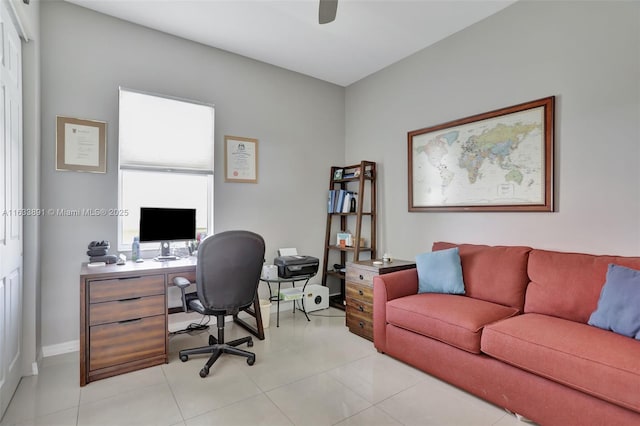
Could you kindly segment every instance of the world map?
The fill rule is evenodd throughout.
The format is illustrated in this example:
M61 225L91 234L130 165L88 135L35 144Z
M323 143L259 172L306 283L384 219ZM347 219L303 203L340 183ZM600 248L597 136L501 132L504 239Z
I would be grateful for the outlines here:
M544 202L544 177L543 108L537 108L498 117L474 122L414 136L412 149L413 205L425 207L502 205L523 205L538 204Z

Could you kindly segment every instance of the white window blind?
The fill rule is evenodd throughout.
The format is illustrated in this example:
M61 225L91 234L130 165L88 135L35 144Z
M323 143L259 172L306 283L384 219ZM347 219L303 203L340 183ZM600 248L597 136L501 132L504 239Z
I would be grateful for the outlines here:
M120 169L139 168L189 170L212 173L214 168L214 106L143 93L120 88L119 138Z
M140 92L133 90L121 88L119 103L119 180L118 207L127 214L118 216L118 250L123 251L129 249L134 237L139 235L139 213L141 207L195 208L197 233L213 233L214 107L207 104Z

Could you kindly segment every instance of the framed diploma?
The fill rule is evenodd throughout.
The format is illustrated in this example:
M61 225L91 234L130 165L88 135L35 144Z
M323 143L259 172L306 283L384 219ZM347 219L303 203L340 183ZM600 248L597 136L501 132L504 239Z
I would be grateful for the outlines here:
M64 170L99 173L106 173L106 122L57 116L56 125L56 170Z
M225 182L257 183L258 179L258 140L255 139L231 136L225 136L224 140L225 146Z

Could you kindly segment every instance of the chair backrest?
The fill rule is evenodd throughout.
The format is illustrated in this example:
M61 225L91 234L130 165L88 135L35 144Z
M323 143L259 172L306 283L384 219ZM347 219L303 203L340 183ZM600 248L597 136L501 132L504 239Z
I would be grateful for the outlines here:
M196 269L196 283L198 298L205 308L212 310L225 311L227 315L234 314L251 305L254 301L264 260L265 246L264 240L260 235L247 231L227 231L210 236L202 241L198 248L198 259Z

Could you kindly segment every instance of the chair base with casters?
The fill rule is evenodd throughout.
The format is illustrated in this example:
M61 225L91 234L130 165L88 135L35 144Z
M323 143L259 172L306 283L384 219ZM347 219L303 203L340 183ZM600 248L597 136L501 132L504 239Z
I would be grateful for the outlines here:
M217 319L218 339L211 335L209 337L209 345L197 348L180 350L179 357L182 362L186 362L190 355L212 353L205 366L200 371L200 377L204 378L208 375L211 367L223 353L247 357L247 364L251 366L255 363L255 354L251 352L237 348L237 346L246 343L248 347L253 347L253 339L249 336L237 339L230 342L224 342L224 333L225 315L217 315Z
M255 304L260 274L264 260L265 245L262 236L248 231L227 231L206 238L199 244L196 272L196 292L187 294L186 291L191 282L183 277L174 277L174 284L180 288L182 295L183 308L185 312L194 311L204 315L217 317L218 337L209 336L209 346L181 350L178 356L185 363L190 355L203 354L212 354L200 372L202 378L207 376L211 367L223 353L246 357L249 367L255 363L256 357L254 353L236 347L245 343L250 347L254 345L251 336L225 342L224 338L225 316L231 315L235 318L242 311ZM256 314L260 313L257 306Z

